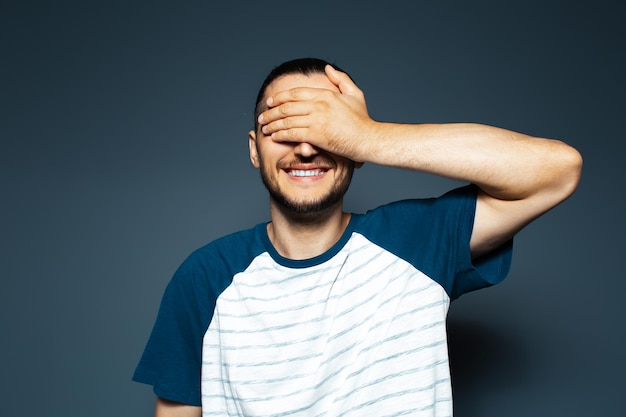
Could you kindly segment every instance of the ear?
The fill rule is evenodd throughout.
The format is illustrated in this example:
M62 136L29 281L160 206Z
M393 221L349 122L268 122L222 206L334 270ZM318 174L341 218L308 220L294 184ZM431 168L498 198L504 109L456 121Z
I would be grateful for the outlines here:
M258 153L256 143L256 132L252 130L250 130L248 136L249 134L249 149L250 159L253 166L258 169L260 166Z

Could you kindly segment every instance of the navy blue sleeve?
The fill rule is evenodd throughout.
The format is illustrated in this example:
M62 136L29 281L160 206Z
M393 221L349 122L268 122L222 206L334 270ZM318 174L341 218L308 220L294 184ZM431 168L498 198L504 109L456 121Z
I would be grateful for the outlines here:
M439 198L438 204L444 206L444 210L454 213L458 218L458 223L454 223L448 218L446 227L448 236L457 240L447 243L454 247L453 253L454 259L449 259L449 263L454 261L454 273L450 281L449 277L441 283L453 300L465 293L498 284L505 279L510 269L512 257L512 239L494 250L476 259L472 259L470 249L470 241L474 223L478 188L474 185L469 185L452 191Z
M453 300L464 293L493 285L503 280L506 276L510 267L512 252L512 242L508 242L496 250L472 261L469 245L473 226L476 205L477 187L472 184L451 191L437 198L399 201L379 208L367 214L364 226L369 239L409 262L441 285Z
M178 269L165 290L156 321L142 357L134 373L133 380L152 385L157 396L168 400L196 406L201 406L200 382L202 338L208 326L213 309L208 301L212 298L203 270L187 259Z
M232 281L233 275L246 268L252 258L263 250L258 236L265 227L261 223L256 228L233 234L217 240L193 252L177 270L165 290L155 324L143 354L133 376L134 381L152 385L157 396L169 400L190 405L201 406L202 341L212 319L217 299Z

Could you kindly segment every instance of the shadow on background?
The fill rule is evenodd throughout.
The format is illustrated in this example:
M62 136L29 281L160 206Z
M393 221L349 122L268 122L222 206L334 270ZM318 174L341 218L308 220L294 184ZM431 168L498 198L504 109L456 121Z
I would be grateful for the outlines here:
M484 414L484 404L496 395L501 394L526 384L529 376L528 366L529 360L522 344L518 342L510 331L506 333L498 329L493 329L474 323L448 319L448 335L451 373L454 399L454 416L459 417L476 417Z

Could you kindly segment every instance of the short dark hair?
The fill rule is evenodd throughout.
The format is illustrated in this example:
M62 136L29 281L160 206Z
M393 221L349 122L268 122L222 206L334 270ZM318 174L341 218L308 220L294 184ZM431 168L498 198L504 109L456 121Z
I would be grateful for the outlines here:
M268 74L260 88L256 99L254 113L254 122L255 132L258 128L257 118L261 111L263 97L264 97L267 87L275 80L285 75L292 74L302 74L307 76L318 73L324 74L326 65L330 65L337 70L344 72L337 65L318 58L300 58L288 61L287 61L277 66Z

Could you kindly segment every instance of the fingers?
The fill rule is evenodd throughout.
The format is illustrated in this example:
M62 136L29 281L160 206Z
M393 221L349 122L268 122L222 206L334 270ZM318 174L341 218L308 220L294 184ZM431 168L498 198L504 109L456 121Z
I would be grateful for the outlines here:
M306 128L301 128L295 127L293 128L273 131L270 136L271 140L275 142L304 143L303 142L310 143L312 146L316 144L310 140L310 130Z
M298 87L292 89L281 91L274 94L274 95L267 98L266 103L268 107L275 107L285 103L291 102L295 102L306 101L314 99L323 90L315 88L305 87Z
M285 124L290 122L285 122L286 118L291 118L310 114L311 110L311 104L307 102L288 102L274 107L270 108L259 115L257 120L260 125L268 126L270 124L274 123L274 127L276 125L275 121L283 121Z
M309 102L288 102L269 109L259 115L258 120L262 133L266 136L270 136L273 141L280 142L299 142L308 140L308 135L311 135L311 127L325 124L324 112L319 110L327 107L324 103L308 101Z
M303 129L309 127L308 119L304 116L294 116L286 118L282 118L263 125L261 129L264 135L269 136L274 140L279 141L289 139L294 131Z
M342 94L350 95L353 96L362 97L363 93L346 73L337 70L330 65L326 65L325 70L327 76L332 83L337 86Z

